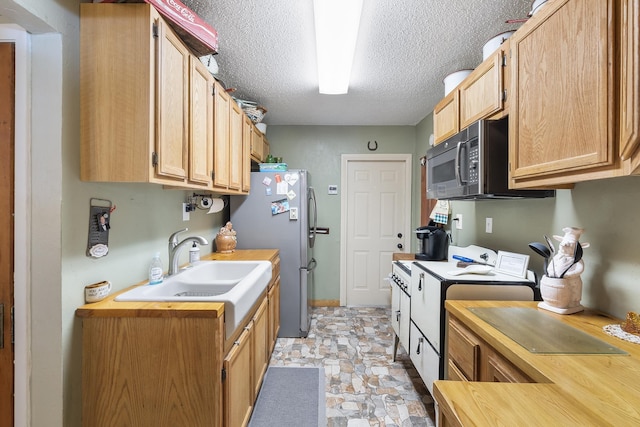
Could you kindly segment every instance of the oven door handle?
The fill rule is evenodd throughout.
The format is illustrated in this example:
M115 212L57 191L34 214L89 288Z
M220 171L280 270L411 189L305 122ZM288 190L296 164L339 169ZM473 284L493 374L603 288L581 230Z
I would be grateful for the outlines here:
M455 164L455 174L458 185L462 186L463 185L467 183L467 182L462 180L461 172L460 167L461 169L461 163L460 159L462 150L462 146L467 142L465 141L460 141L457 145L456 151Z

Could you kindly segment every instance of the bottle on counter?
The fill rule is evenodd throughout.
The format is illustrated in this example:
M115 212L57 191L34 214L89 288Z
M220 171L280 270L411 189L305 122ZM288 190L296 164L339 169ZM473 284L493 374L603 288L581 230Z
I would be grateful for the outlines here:
M150 264L149 269L149 284L154 285L159 284L163 282L163 269L162 262L160 258L160 254L158 251L153 258Z
M200 261L200 248L194 241L192 246L189 250L189 262L190 264L194 264L196 262Z

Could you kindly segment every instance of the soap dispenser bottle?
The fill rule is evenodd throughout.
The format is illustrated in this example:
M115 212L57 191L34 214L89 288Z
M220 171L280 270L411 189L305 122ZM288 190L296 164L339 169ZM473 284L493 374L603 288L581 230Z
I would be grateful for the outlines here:
M163 279L163 271L162 262L160 258L160 254L158 251L153 258L150 264L149 269L149 284L154 285L162 283Z
M189 250L189 262L190 264L194 264L196 262L200 261L200 251L199 246L195 243L197 242L193 242L192 246Z

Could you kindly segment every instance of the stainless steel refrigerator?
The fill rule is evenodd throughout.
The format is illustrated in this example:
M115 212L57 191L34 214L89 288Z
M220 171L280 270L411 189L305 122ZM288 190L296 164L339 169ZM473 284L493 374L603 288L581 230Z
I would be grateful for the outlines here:
M230 219L237 234L237 249L256 249L275 248L280 250L280 272L281 278L280 301L280 316L281 324L278 337L306 337L309 331L310 317L309 303L312 296L314 283L313 278L316 261L313 257L313 248L316 234L317 218L317 208L314 190L310 185L309 172L299 169L277 172L251 172L251 188L249 196L230 196Z

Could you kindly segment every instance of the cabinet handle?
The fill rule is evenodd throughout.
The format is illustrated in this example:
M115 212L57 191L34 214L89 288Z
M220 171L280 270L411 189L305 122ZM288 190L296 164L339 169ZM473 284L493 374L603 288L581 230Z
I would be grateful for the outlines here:
M398 244L397 245L398 249L402 249L403 247L404 246L400 243Z
M399 310L397 310L396 313L396 321L399 321L400 319L400 315L401 311Z
M403 234L402 233L398 233L397 236L398 238L402 238L403 236Z
M422 291L422 284L424 277L424 273L421 273L420 276L419 280L418 289L420 291Z
M423 343L423 339L421 336L418 340L418 344L416 354L419 355L421 351L420 348L421 350L421 346Z

